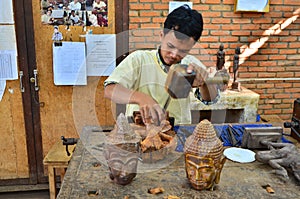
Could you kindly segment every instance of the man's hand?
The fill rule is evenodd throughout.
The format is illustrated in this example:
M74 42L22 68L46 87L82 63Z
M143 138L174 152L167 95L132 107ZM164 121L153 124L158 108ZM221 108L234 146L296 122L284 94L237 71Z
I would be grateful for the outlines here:
M192 64L189 64L187 69L187 73L192 73L190 72L195 71L196 73L196 77L193 83L192 87L196 87L199 88L201 95L203 100L207 101L211 101L215 99L218 95L218 92L216 84L206 84L208 77L212 77L215 75L216 71L214 68L210 67L211 68L207 68L204 66L200 66L194 63L190 63Z
M138 101L139 101L140 112L143 119L143 122L146 124L154 123L155 124L159 124L160 122L161 121L166 119L166 115L164 110L162 109L158 103L149 96L148 95L139 93L140 96Z
M159 124L159 122L167 118L165 112L160 106L153 98L148 95L141 92L135 91L128 89L121 85L117 84L110 84L105 87L105 89L104 96L109 99L110 99L116 103L125 104L135 104L139 105L140 109L140 112L144 123L150 123Z
M209 74L206 69L197 65L193 63L192 63L190 64L189 64L187 69L187 73L192 73L190 72L195 71L196 73L196 77L193 83L192 87L202 87L204 85L205 81L209 75Z

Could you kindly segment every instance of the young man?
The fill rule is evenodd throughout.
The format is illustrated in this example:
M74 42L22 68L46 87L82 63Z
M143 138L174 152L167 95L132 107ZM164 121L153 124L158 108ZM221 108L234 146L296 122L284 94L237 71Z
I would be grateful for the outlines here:
M195 10L190 9L186 4L172 11L167 17L164 23L164 28L160 35L161 46L155 50L137 50L126 57L113 72L104 83L105 89L105 97L110 99L116 103L123 104L127 104L126 111L126 115L131 116L134 110L139 110L145 123L152 122L156 123L163 120L166 116L165 112L168 111L170 116L175 118L175 124L191 124L190 101L189 97L182 99L171 99L169 104L167 110L162 109L168 100L169 95L165 88L165 84L169 69L171 65L179 63L184 64L189 64L188 73L192 70L196 71L196 78L192 86L197 88L197 95L204 103L209 104L216 101L218 94L217 89L215 85L206 85L204 82L208 75L207 68L196 58L188 54L201 35L203 30L203 22L202 15Z

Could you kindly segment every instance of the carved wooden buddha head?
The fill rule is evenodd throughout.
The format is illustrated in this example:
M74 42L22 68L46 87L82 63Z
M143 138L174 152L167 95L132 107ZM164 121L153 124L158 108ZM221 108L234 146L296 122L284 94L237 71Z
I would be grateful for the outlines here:
M129 184L134 178L136 176L139 153L139 146L141 138L136 134L135 134L133 130L129 124L124 114L120 114L117 119L117 123L115 127L107 138L104 149L104 155L108 165L110 173L109 176L115 183L123 185Z
M198 190L213 189L215 184L219 183L220 177L221 172L226 159L223 155L223 146L221 141L217 137L214 129L212 124L207 120L202 120L196 127L192 135L187 138L184 149L185 153L185 165L187 177L191 183L192 187Z
M139 154L137 148L139 147L132 145L131 147L128 143L123 146L119 145L106 145L105 148L104 153L109 169L110 173L109 175L110 179L114 181L116 183L122 185L126 185L130 183L135 178L137 171L138 160ZM126 149L123 148L126 147ZM130 147L131 149L128 148Z

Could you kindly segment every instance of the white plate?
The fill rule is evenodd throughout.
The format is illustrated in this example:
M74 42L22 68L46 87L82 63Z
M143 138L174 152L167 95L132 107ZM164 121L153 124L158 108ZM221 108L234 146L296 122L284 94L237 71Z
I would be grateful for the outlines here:
M242 163L247 163L255 161L255 153L253 151L246 149L234 147L232 147L224 150L224 155L229 159L233 161L239 162Z

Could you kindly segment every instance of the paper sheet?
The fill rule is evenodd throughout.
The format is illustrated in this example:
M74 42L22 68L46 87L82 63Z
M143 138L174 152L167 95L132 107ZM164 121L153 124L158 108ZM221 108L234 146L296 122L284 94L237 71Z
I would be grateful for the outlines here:
M6 80L0 80L0 102L2 99L3 95L5 91L6 84Z
M13 0L0 0L0 25L1 23L4 24L14 24L13 12L12 1Z
M91 34L87 34L89 35L86 35L87 55L87 75L90 76L109 76L116 66L116 38L115 34L99 34L95 35Z
M87 83L86 69L85 50L85 42L62 42L62 46L53 46L53 63L54 85L86 85Z
M0 50L0 79L3 80L13 80L18 79L17 59L16 55L16 51L12 50Z
M0 50L17 50L16 45L16 38L14 25L0 25Z
M173 11L175 9L185 4L189 5L189 6L192 10L193 4L193 2L183 1L173 1L169 2L169 13Z
M269 1L268 3L269 0L258 0L254 1L244 0L238 0L236 3L236 11L252 11L263 12L267 11L265 10L268 5Z

